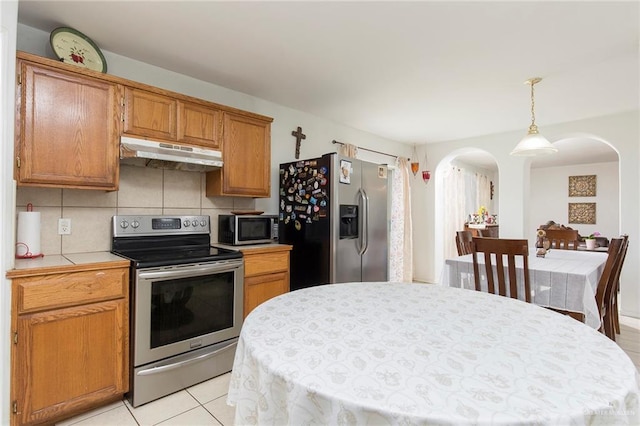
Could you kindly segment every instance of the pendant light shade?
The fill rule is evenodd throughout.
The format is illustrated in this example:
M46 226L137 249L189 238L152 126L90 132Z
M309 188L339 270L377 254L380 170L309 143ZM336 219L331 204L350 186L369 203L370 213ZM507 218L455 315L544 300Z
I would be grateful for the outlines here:
M534 100L534 85L542 80L537 77L528 80L524 83L531 85L531 111L532 121L527 134L519 143L510 154L516 156L534 156L550 154L554 153L558 151L544 136L539 133L535 123Z

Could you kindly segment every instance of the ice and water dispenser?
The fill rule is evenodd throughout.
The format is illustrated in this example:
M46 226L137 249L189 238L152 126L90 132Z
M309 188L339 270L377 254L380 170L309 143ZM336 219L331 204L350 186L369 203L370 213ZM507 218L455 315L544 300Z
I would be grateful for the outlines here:
M339 239L351 239L358 238L358 205L340 205L339 208L340 222Z

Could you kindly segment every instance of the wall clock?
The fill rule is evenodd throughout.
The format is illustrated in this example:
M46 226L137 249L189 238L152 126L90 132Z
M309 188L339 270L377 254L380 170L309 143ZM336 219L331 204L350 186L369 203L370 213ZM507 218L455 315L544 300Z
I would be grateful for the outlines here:
M88 37L82 33L74 29L67 27L59 27L51 32L50 37L50 43L53 51L60 61L105 73L107 69L106 61L102 53L95 43Z

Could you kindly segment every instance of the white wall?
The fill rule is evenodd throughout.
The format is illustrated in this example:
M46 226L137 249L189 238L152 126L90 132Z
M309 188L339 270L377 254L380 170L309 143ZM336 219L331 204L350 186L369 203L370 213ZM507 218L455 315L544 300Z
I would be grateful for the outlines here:
M449 161L451 156L468 148L480 148L490 153L496 160L499 172L498 198L500 202L499 211L500 233L503 238L527 238L529 230L540 224L532 216L530 197L530 159L525 157L513 157L508 154L522 136L522 132L518 131L427 145L423 147L433 164L437 164L433 179L435 184L426 190L412 190L412 198L414 205L414 256L421 261L414 262L416 279L428 282L438 282L444 261L441 251L436 249L442 246L442 230L436 226L443 194L438 183L439 177L438 168ZM588 137L610 144L619 153L619 228L615 234L625 233L629 235L630 243L621 279L621 313L640 318L640 288L637 284L640 280L640 167L640 148L639 115L637 110L629 112L554 125L544 126L544 134L552 142L562 139L576 137Z
M618 162L605 162L607 163L588 164L560 167L536 168L531 170L530 202L531 222L536 225L526 230L525 237L529 239L535 239L535 229L550 220L570 227L579 231L580 235L585 236L597 231L608 238L619 236L620 232L619 215L619 191ZM568 186L569 176L582 176L585 175L596 175L596 197L568 197ZM596 224L572 224L568 222L568 203L583 203L596 202Z

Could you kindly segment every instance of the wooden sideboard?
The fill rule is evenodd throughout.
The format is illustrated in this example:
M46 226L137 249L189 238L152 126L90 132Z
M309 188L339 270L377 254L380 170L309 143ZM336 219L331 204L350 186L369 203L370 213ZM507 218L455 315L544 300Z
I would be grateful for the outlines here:
M495 224L487 224L484 228L492 232L492 236L493 236L498 239L499 235L499 225ZM473 237L478 237L482 236L479 233L479 228L475 227L470 227L468 223L465 223L464 228L465 231L471 231Z

